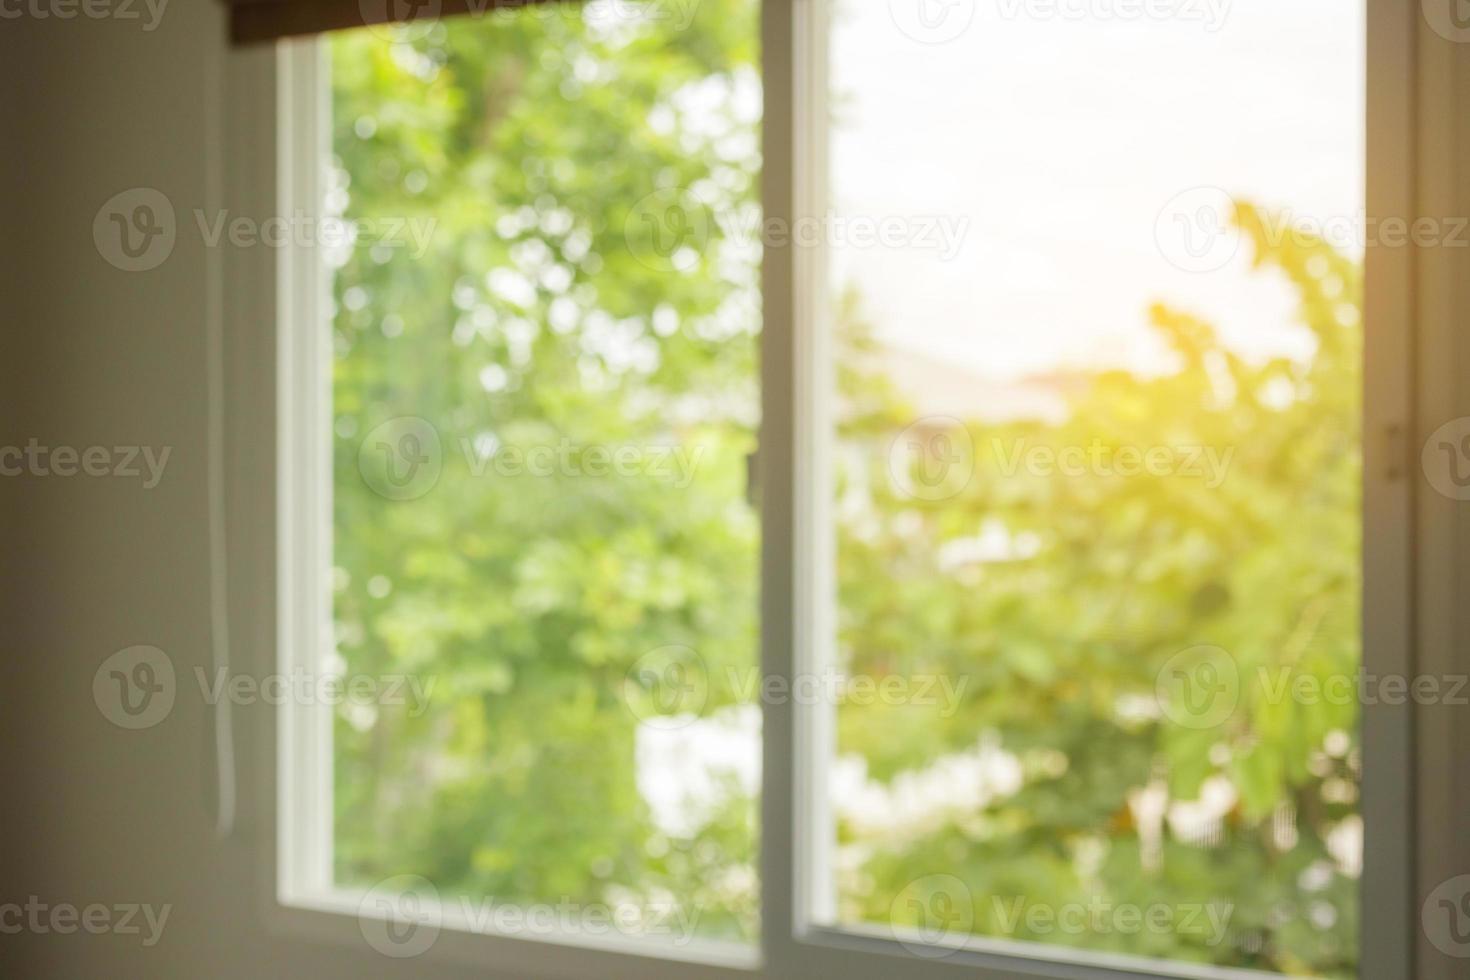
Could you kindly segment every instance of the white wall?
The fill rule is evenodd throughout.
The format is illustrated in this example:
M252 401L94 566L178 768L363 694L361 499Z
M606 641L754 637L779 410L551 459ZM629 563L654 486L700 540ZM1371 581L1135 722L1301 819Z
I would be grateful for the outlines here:
M145 491L137 480L80 477L0 480L0 828L0 902L173 904L159 944L143 949L137 935L0 935L0 976L307 977L415 975L414 963L385 960L367 950L314 945L267 935L260 913L258 822L248 821L229 843L213 840L208 789L212 784L208 715L191 671L209 663L205 347L207 251L193 228L191 209L205 206L212 175L205 121L225 103L218 68L227 54L223 5L213 0L172 0L154 32L120 19L0 20L0 176L6 216L0 265L0 445L165 445L173 448L160 485ZM124 732L104 718L91 699L92 674L110 653L136 643L164 648L179 670L179 696L168 718L152 729ZM151 272L125 273L107 264L93 245L92 219L109 196L136 185L158 188L172 200L179 218L179 239L169 259ZM237 483L231 508L257 508L260 488ZM258 759L247 736L241 746L247 779ZM272 425L269 416L237 420L246 429Z

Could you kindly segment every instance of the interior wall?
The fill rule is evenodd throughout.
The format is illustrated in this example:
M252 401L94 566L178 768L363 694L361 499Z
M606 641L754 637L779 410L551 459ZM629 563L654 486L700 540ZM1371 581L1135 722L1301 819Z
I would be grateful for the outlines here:
M212 0L166 2L153 30L143 0L132 0L139 19L27 17L0 20L0 187L5 187L7 227L0 264L0 445L147 447L171 453L155 488L136 477L49 476L0 479L0 738L0 902L171 906L158 942L144 946L146 935L35 932L0 935L0 975L12 977L148 976L157 978L414 976L414 961L389 961L362 948L326 946L270 934L263 922L257 829L247 824L226 843L213 837L210 716L193 671L210 663L205 329L210 255L193 216L221 191L221 164L205 142L211 112L217 124L226 47L223 5ZM109 722L93 701L93 676L108 655L138 643L164 649L176 667L177 697L169 716L152 728L130 732ZM93 218L113 194L142 186L166 195L176 212L177 240L165 262L149 271L127 272L109 265L93 241Z
M7 293L4 439L6 445L172 447L156 488L127 477L33 476L4 480L6 608L5 719L9 766L5 824L9 868L3 887L6 902L173 904L159 943L144 949L141 936L23 931L0 944L12 976L155 975L233 975L228 958L210 951L230 874L207 836L201 778L203 706L182 695L168 718L151 730L123 731L101 714L92 697L92 675L110 653L135 643L159 646L184 670L206 653L203 452L202 247L182 229L174 253L152 272L123 272L108 264L93 243L93 220L103 202L126 187L156 187L180 207L200 199L205 179L200 129L208 104L201 82L203 60L222 29L216 3L170 3L151 32L146 19L25 17L5 22L7 79L6 187L24 235Z
M20 671L27 658L22 657L18 634L20 581L9 544L16 540L19 523L11 481L0 480L0 745L21 746L18 712L22 694ZM20 252L19 235L0 235L0 421L17 418L16 384L20 368L21 312L18 289ZM0 99L0 151L0 175L4 213L24 228L20 196L15 190L22 186L21 157L17 147L20 128L20 99ZM0 752L0 881L16 880L19 847L14 845L19 787L17 759L19 751ZM15 33L0 32L0 90L16 93L20 73L20 40ZM0 970L7 962L6 944L0 944ZM0 431L8 435L15 426L0 423Z

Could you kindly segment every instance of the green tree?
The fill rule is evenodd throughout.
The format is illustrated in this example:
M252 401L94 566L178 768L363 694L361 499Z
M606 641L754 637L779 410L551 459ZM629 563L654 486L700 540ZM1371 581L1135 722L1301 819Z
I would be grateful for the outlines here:
M334 204L364 229L397 218L434 226L426 253L371 241L349 251L335 278L335 644L348 672L432 675L437 684L426 712L386 705L343 709L336 722L336 876L349 884L416 872L450 893L514 902L677 903L696 914L702 935L752 939L757 928L754 803L738 784L688 798L688 827L663 828L639 788L639 663L670 644L697 650L708 694L689 706L708 719L728 718L742 695L731 680L756 666L757 519L745 500L745 456L755 447L759 251L730 232L754 211L759 157L756 5L750 0L706 0L687 26L657 15L597 21L569 6L447 22L395 42L361 30L333 38ZM983 744L1015 761L1019 780L978 807L938 814L915 833L886 834L843 821L842 917L903 924L910 881L934 873L963 880L976 933L1320 976L1352 976L1357 936L1356 871L1340 855L1357 819L1357 708L1275 698L1260 677L1353 675L1358 666L1360 272L1354 262L1318 241L1273 242L1260 211L1243 206L1237 217L1263 275L1284 275L1301 297L1300 323L1316 340L1310 359L1243 360L1200 318L1159 305L1152 321L1173 354L1170 370L1149 376L1105 368L1068 377L1064 419L965 423L975 471L956 496L931 503L900 492L889 450L918 410L887 381L856 291L839 316L846 458L839 491L866 503L839 511L840 658L847 672L875 678L937 674L967 682L952 714L916 705L846 704L839 713L839 748L885 787ZM1004 465L1009 447L1092 446L1198 446L1231 453L1227 479L1040 476ZM1232 903L1226 943L1195 932L1034 934L1009 919L1012 898L1052 907L1102 898L1117 905ZM387 420L425 418L439 437L444 471L430 492L411 500L385 499L359 471L365 438ZM1203 643L1227 650L1242 680L1239 708L1207 728L1176 724L1158 700L1158 676L1173 657ZM551 446L584 472L591 447L666 447L698 456L686 486L659 470L632 476L504 475L489 459ZM1203 837L1141 815L1140 798L1189 803L1224 786L1230 805ZM939 556L991 527L1018 546L1014 561L945 563Z
M1354 976L1357 940L1357 873L1350 841L1359 833L1357 705L1336 697L1302 704L1281 692L1309 677L1312 690L1340 692L1359 667L1360 275L1358 265L1320 241L1268 233L1281 225L1244 204L1235 216L1263 274L1282 274L1300 296L1300 322L1316 343L1310 360L1245 361L1223 344L1207 322L1161 304L1152 310L1152 324L1173 354L1173 370L1154 376L1104 369L1067 378L1068 408L1061 422L967 423L975 473L956 496L932 504L905 494L889 475L891 441L916 415L902 397L852 370L843 375L853 413L843 434L865 453L876 521L866 514L840 538L841 637L848 670L869 676L936 674L967 678L966 698L948 718L934 708L845 709L839 742L883 781L991 736L1020 762L1022 784L977 811L958 812L913 839L867 841L848 830L849 844L874 853L843 889L850 914L886 922L907 880L930 873L953 873L965 882L977 932L1307 975ZM1037 935L1005 922L1010 900L1054 908L1071 903L1229 907L1229 933L1221 943L1203 931L1159 935L1049 930ZM1100 465L1076 477L1015 466L1019 449L1097 448L1105 461L1124 448L1205 447L1229 463L1216 487L1205 475L1125 476ZM1159 699L1159 676L1175 656L1204 644L1226 651L1219 666L1240 678L1237 710L1180 722ZM1196 801L1210 779L1221 781L1228 808L1198 836L1166 822L1141 826L1138 794L1151 790L1157 805ZM942 546L977 534L989 524L1027 546L1021 559L941 568ZM848 304L849 348L859 354L872 343Z
M422 873L441 891L515 902L680 902L697 911L703 934L747 937L754 931L753 805L739 794L682 837L662 833L637 789L634 713L623 697L625 676L645 653L675 643L698 649L713 678L754 664L756 519L744 501L744 455L753 447L757 260L723 248L717 227L691 267L675 270L656 252L629 247L644 199L671 188L701 187L710 206L728 211L750 204L758 166L750 119L736 119L728 97L712 108L680 105L680 94L700 85L728 92L755 84L753 5L728 0L703 4L692 30L661 20L585 21L574 6L440 23L421 38L393 44L363 30L333 40L336 177L349 219L371 228L397 218L436 223L427 253L362 243L336 274L335 340L337 644L350 672L432 675L438 683L428 711L344 712L336 726L336 865L340 880L367 883L394 873ZM363 437L386 421L407 415L430 421L442 445L443 474L430 493L414 500L385 500L357 472ZM631 477L579 477L587 452L621 446L641 449L646 471ZM502 475L491 458L570 446L569 463L549 475ZM653 461L670 444L698 459L686 486ZM715 684L707 709L730 703L732 692Z

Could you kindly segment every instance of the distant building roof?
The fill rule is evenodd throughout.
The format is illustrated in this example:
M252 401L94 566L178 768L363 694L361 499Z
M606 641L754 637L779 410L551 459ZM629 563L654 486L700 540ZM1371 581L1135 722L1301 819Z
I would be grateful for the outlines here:
M1084 383L1080 376L1057 373L1030 376L1022 379L998 379L987 377L956 362L949 362L912 350L885 345L864 358L866 367L887 377L920 416L949 416L966 420L1001 422L1028 419L1059 421L1067 415L1067 393Z

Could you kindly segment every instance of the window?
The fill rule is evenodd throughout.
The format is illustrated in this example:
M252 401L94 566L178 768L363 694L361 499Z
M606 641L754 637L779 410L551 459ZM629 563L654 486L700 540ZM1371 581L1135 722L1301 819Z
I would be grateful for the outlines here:
M331 34L281 51L287 199L343 234L282 263L291 312L282 335L282 655L294 669L340 680L340 703L291 706L280 722L279 897L286 906L353 915L359 940L390 956L464 955L505 968L601 976L610 956L668 976L1227 977L1249 972L1323 978L1405 974L1403 949L1359 905L1364 886L1407 892L1408 871L1376 849L1407 825L1362 802L1404 759L1365 739L1363 675L1387 664L1365 649L1362 596L1375 588L1360 529L1382 500L1365 494L1364 389L1402 390L1391 363L1364 360L1365 10L1321 3L1059 4L706 0L537 7Z
M837 598L832 664L850 683L837 708L829 773L835 924L911 928L926 951L937 933L1319 977L1356 975L1362 836L1356 679L1360 672L1361 244L1354 235L1363 193L1362 10L1240 1L1211 20L1202 4L1159 5L1135 20L1099 6L1084 20L984 5L957 35L873 6L837 7L830 34L831 357L840 373L829 407Z
M756 369L759 251L712 224L677 226L668 217L755 209L760 98L754 5L733 0L703 6L689 24L646 12L564 6L331 35L322 45L317 89L324 90L322 207L351 231L350 247L326 252L329 280L309 384L318 385L315 453L330 445L330 499L319 510L330 532L305 576L325 580L314 610L328 636L307 668L379 694L319 715L317 753L303 768L309 794L297 818L315 830L298 857L318 890L441 910L448 919L522 935L582 933L585 940L636 938L682 950L703 944L751 946L758 936L755 813L759 776L759 706L736 698L757 672L757 519L745 484L759 417Z

